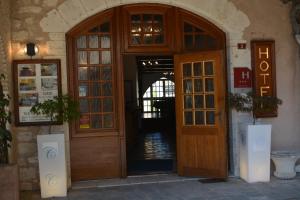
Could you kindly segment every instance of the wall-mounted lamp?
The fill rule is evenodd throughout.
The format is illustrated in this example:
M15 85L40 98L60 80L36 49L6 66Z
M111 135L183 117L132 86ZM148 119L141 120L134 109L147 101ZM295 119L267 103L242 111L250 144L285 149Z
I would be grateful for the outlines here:
M24 53L29 56L31 57L36 55L37 54L39 50L37 46L35 45L37 44L31 43L27 43L24 49Z

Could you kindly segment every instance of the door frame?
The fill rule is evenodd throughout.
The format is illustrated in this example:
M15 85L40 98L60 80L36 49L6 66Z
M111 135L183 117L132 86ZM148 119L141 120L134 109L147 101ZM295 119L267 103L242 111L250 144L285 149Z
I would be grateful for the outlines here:
M117 73L115 74L116 80L123 80L121 81L116 81L116 102L118 114L116 120L119 134L120 154L120 177L127 177L126 145L125 113L124 94L124 65L123 56L128 54L141 55L145 54L150 55L172 55L190 52L184 49L183 39L183 32L181 29L184 21L190 21L195 25L203 25L209 27L212 34L218 35L221 42L221 47L224 52L224 57L223 59L225 72L224 77L226 83L225 90L226 88L225 95L227 95L228 91L227 55L226 40L226 34L219 28L216 25L202 17L194 13L175 6L149 3L137 3L139 4L123 5L112 8L114 15L114 20L112 25L116 30L114 34L115 38L115 48L113 48L115 64ZM166 51L167 50L151 52L147 47L143 52L142 48L134 51L127 51L124 44L125 39L124 34L123 20L121 17L123 8L129 6L137 5L142 7L147 6L157 6L170 7L175 16L171 16L173 20L169 22L173 24L173 30L176 31L172 40L173 44L170 50ZM74 54L73 49L69 48L68 44L72 43L72 38L67 35L74 30L77 30L81 27L87 27L90 21L108 12L108 10L105 10L85 20L68 32L66 37L67 47L67 59L68 73L72 68L73 58ZM225 107L226 117L226 125L227 147L230 148L230 143L228 140L229 125L228 116L229 115L227 106ZM70 80L74 79L68 74L68 92L72 94L74 90L73 85L70 84ZM229 170L231 166L230 163L230 151L227 151ZM73 123L70 126L70 133L69 135L71 139L73 128ZM174 38L180 38L177 40Z

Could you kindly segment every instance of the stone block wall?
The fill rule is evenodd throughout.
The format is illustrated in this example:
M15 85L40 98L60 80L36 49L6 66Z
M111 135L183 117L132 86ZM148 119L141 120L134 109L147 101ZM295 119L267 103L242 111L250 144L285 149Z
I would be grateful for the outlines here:
M39 189L39 175L37 145L37 135L48 134L48 126L39 126L41 127L35 126L37 127L30 127L30 129L26 127L18 128L13 128L17 133L16 137L17 143L17 161L19 168L19 173L21 182L20 183L20 188L23 190L35 190ZM53 131L57 133L61 133L64 131L60 129L60 126L53 127Z
M11 54L11 6L10 1L4 0L0 0L0 17L1 15L0 22L1 26L0 33L0 74L3 73L7 78L4 84L3 83L4 89L5 91L11 93L9 92L10 88L8 86L8 79L10 75Z

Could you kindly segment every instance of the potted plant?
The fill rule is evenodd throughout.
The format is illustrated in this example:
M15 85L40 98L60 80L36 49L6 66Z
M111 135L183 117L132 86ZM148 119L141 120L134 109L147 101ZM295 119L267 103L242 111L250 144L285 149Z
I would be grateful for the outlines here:
M2 73L0 76L0 186L1 184L0 193L0 199L10 199L15 200L19 199L19 183L18 168L16 164L9 164L8 151L11 145L12 139L12 134L6 126L11 123L11 113L8 108L10 103L10 97L4 94L2 82L6 78Z
M49 117L50 121L49 128L49 135L37 135L38 148L38 152L39 168L40 178L41 194L42 198L55 197L63 197L67 195L67 174L66 170L65 147L65 134L52 134L52 125L58 122L69 122L79 117L78 104L77 102L67 95L61 95L37 104L32 107L31 112L37 115L43 115Z
M278 105L282 104L281 100L275 97L265 96L256 96L251 93L246 94L242 94L236 93L237 94L229 93L229 107L233 108L239 112L245 112L252 113L253 119L253 124L247 125L247 128L241 131L240 158L240 177L248 182L268 182L270 179L270 164L271 142L271 124L256 124L256 117L255 113L264 113L273 111L278 109Z
M35 114L38 115L43 115L47 117L49 117L50 121L51 121L49 127L49 134L52 134L52 125L56 123L70 122L71 121L78 118L79 117L78 106L78 102L74 101L70 96L66 95L60 95L62 96L57 96L52 99L49 99L41 103L39 103L33 106L30 111Z

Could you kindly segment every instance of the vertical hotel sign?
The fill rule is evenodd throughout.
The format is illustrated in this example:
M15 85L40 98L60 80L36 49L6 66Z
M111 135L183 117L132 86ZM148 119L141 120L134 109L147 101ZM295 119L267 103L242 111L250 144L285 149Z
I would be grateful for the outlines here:
M252 63L252 67L254 74L253 78L254 94L257 96L265 96L276 97L276 77L275 54L275 41L252 41L251 43ZM268 117L277 117L277 110L273 111L263 112L258 113L254 113L256 117L261 117L259 118Z

